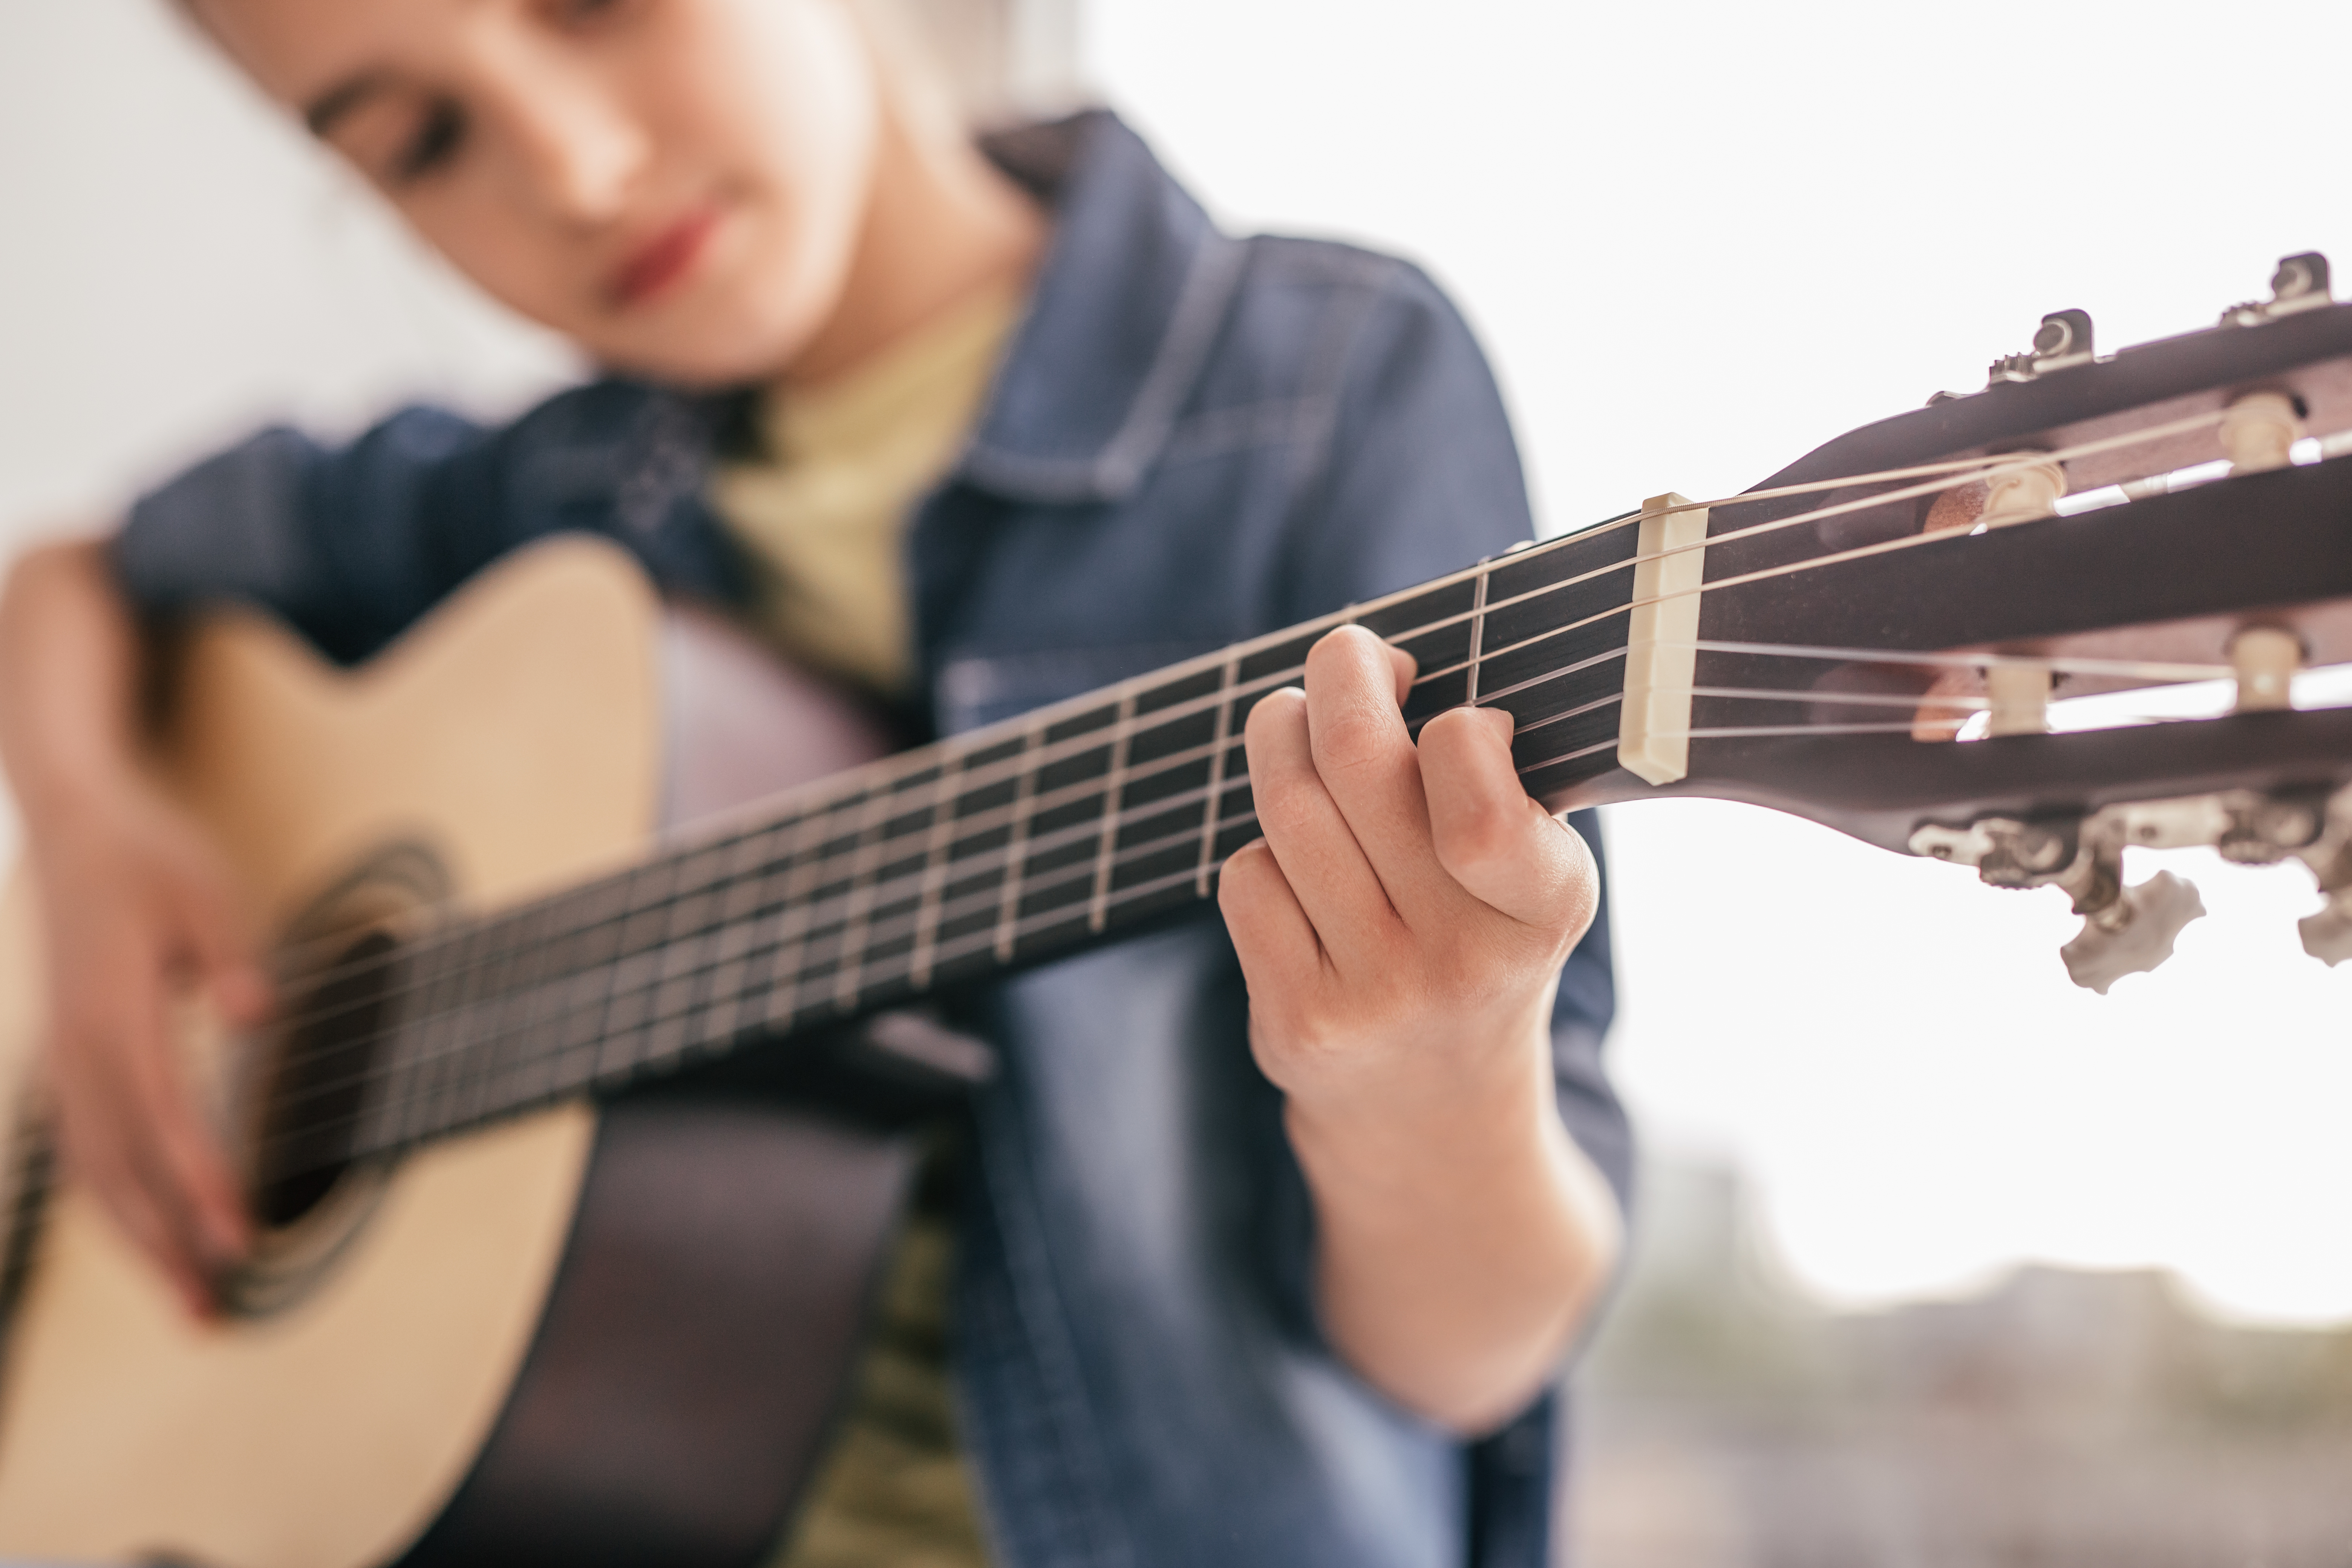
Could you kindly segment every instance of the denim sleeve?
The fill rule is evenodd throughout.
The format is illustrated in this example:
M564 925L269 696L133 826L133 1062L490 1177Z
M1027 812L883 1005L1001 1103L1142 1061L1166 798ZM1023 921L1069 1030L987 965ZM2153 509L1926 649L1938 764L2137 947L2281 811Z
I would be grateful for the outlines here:
M344 448L330 449L294 429L270 428L205 463L139 500L112 546L117 576L132 603L150 615L173 615L226 599L255 605L279 616L333 658L352 662L374 650L454 584L437 561L451 543L465 540L479 503L454 481L467 457L483 447L487 435L468 422L434 409L410 409L394 415Z
M1482 352L1458 312L1423 273L1401 262L1355 331L1332 428L1330 457L1321 493L1303 516L1289 559L1298 618L1398 589L1465 566L1534 535L1519 458L1497 386ZM1563 969L1553 1023L1556 1080L1565 1125L1625 1202L1630 1193L1632 1150L1628 1121L1602 1069L1601 1043L1615 1011L1605 879L1601 910ZM1570 821L1601 858L1601 847L1595 814L1580 811Z
M692 405L650 389L610 382L562 394L507 426L488 427L435 408L404 408L342 447L328 447L296 431L272 428L211 459L139 500L112 545L113 566L127 595L143 614L166 616L223 600L250 603L279 616L333 659L355 663L378 650L484 565L529 540L564 530L604 533L633 551L663 585L724 598L740 582L739 568L700 498L709 459L710 421Z

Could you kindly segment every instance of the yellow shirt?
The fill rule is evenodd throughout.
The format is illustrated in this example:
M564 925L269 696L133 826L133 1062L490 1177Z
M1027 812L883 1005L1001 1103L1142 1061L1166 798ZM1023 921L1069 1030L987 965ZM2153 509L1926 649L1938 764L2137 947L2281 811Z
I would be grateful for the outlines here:
M906 534L915 505L948 471L965 443L1024 301L1009 289L971 300L828 384L766 395L758 418L766 450L760 459L723 465L712 481L714 508L752 558L760 579L757 607L761 630L802 662L891 697L905 692L914 657L903 558Z
M914 509L960 455L1023 305L1010 291L971 300L827 384L767 395L760 409L762 457L723 467L713 480L713 507L752 559L760 578L755 613L761 629L787 656L889 698L905 693L915 661L903 554ZM934 1150L878 1294L876 1315L838 1426L771 1568L986 1568L986 1552L971 1482L954 1426L948 1354L952 1208L940 1192L942 1157Z

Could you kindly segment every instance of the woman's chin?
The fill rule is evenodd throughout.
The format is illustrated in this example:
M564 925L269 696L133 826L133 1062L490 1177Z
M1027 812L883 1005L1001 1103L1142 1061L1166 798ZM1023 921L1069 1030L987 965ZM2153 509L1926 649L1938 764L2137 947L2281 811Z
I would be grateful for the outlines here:
M614 372L692 391L719 390L772 381L792 363L811 335L808 331L784 331L752 311L719 319L636 323L627 331L576 335L596 362Z

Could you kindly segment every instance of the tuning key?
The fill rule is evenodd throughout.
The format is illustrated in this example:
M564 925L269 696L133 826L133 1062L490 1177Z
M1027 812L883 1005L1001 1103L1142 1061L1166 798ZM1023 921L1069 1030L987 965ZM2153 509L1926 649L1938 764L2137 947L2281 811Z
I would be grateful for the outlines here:
M2079 310L2067 310L2045 314L2033 338L2032 349L2028 353L2005 355L1992 362L1988 374L1988 387L2005 382L2028 382L2050 372L2092 362L2095 357L2092 318Z
M2271 280L2273 296L2269 300L2242 302L2223 311L2221 320L2224 325L2253 326L2285 314L2327 306L2333 302L2329 265L2324 253L2307 252L2281 258Z
M2061 957L2074 983L2105 995L2114 982L2132 973L2152 971L2173 954L2176 937L2188 923L2206 913L2195 885L2167 871L2159 871L2147 880L2122 891L2118 899L2085 917L2083 931L2061 949Z
M2298 928L2305 952L2331 967L2352 957L2352 908L2348 908L2346 894L2336 894L2318 911L2299 921Z

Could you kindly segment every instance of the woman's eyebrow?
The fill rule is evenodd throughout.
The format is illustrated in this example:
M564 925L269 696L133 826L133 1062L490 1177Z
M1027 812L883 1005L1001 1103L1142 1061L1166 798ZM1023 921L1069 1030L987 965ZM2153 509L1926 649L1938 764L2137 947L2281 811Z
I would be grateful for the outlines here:
M378 71L367 71L351 78L318 96L304 111L305 122L313 134L323 139L329 135L336 123L361 106L371 97L392 84L388 74Z

